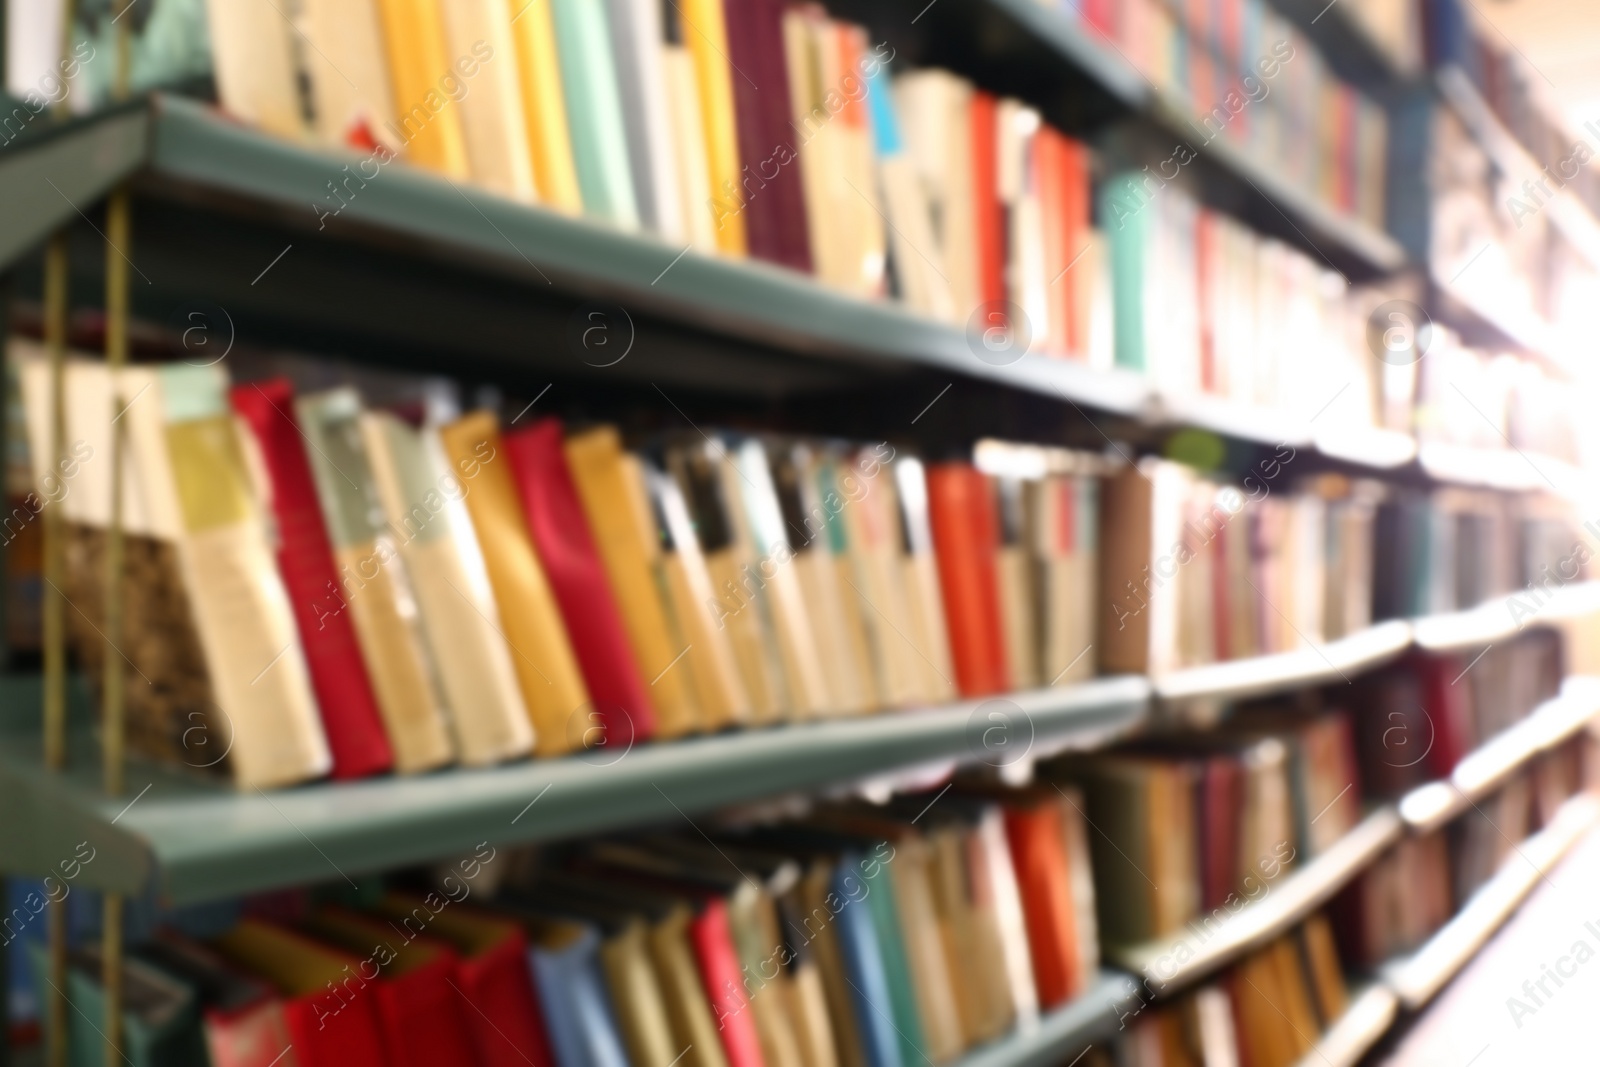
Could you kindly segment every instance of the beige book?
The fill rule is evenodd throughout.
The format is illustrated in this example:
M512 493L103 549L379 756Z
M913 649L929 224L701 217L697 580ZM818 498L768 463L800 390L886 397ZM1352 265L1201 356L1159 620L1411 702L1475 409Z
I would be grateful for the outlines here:
M1075 788L1066 788L1060 806L1074 913L1074 931L1078 957L1078 972L1073 988L1081 990L1089 987L1098 971L1100 962L1094 879L1091 864L1091 854L1084 809L1086 803L1080 791Z
M703 990L697 963L689 944L690 914L687 905L675 905L663 918L649 927L647 944L663 995L675 1047L682 1051L684 1067L728 1067L718 1032L718 1025Z
M662 737L680 736L700 728L700 719L690 671L676 669L687 648L668 616L653 566L660 554L656 526L636 460L624 451L616 428L603 426L570 435L565 446L566 459L643 677L648 679Z
M818 168L822 175L827 219L831 220L840 243L834 276L824 279L839 287L862 296L879 296L883 290L887 250L884 220L875 175L875 160L865 100L847 101L841 110L837 106L848 76L852 85L860 73L847 67L842 59L848 51L871 52L860 29L818 17L808 22L817 63L816 85L826 101L833 92L831 118L819 124L800 148L801 154L812 148L821 155Z
M690 510L715 600L709 606L719 630L726 631L749 702L751 722L773 723L788 706L776 641L770 632L770 623L758 606L758 585L749 573L755 565L745 541L738 537L732 509L739 496L726 491L720 449L710 444L678 446L668 452L668 465Z
M128 409L129 439L150 492L147 500L155 507L176 506L175 514L155 521L155 529L177 529L180 564L204 652L214 698L230 730L228 758L239 786L261 788L290 784L327 773L332 765L291 610L266 534L266 521L251 490L240 432L228 407L226 374L218 368L175 364L160 369L147 391Z
M392 149L400 147L393 132L394 106L386 53L375 0L306 0L303 6L308 45L304 57L310 75L316 134L323 143L345 146L361 141L351 135L363 132Z
M833 466L833 484L845 491L838 494L849 501L839 513L847 540L850 568L845 580L854 598L853 604L868 632L874 670L874 687L883 706L898 707L929 702L937 697L928 679L939 667L926 659L930 654L917 646L921 620L914 616L906 563L901 544L902 529L894 480L878 475L864 491L848 492L848 487L861 481L858 467L840 461Z
M1040 655L1040 679L1046 685L1068 685L1093 678L1097 662L1093 647L1096 597L1096 514L1098 482L1090 477L1074 475L1051 475L1033 484L1039 500L1035 509L1037 547L1043 562Z
M206 0L206 18L219 97L225 110L246 122L276 134L298 139L305 130L298 85L295 52L295 29L283 13L270 4L243 4L227 0Z
M951 962L951 980L964 1047L998 1036L1004 1027L1000 999L994 994L1007 992L1004 972L997 967L998 958L987 955L979 937L980 914L968 885L967 859L962 831L952 824L929 829L926 838L930 852L928 874L939 934L947 961Z
M477 411L439 430L446 457L470 488L464 499L480 544L504 638L511 651L523 697L533 725L537 753L542 756L560 755L584 744L588 694L554 596L531 541L494 414Z
M448 0L440 5L452 69L439 72L467 86L467 92L451 105L459 110L464 143L473 180L506 196L531 203L537 199L531 146L529 142L516 42L511 21L512 14L504 0Z
M807 215L808 235L814 273L818 278L831 281L839 276L839 252L834 219L830 213L827 195L826 144L815 140L821 128L830 122L831 115L823 103L813 33L809 24L818 14L799 5L785 8L782 19L786 71L788 76L792 128Z
M1028 525L1025 501L1026 487L1021 479L1002 477L993 480L998 496L1000 542L995 561L996 575L1008 670L1013 688L1020 690L1034 689L1040 685L1037 650L1036 598L1039 588L1035 554L1026 536Z
M773 449L773 475L794 554L793 564L800 578L803 599L807 605L817 653L827 668L823 674L829 710L846 714L860 713L875 707L876 699L871 682L871 663L864 629L853 596L846 598L848 587L841 584L839 565L842 552L837 552L828 517L830 510L819 489L819 458L808 446L796 445Z
M533 746L533 733L509 651L502 637L481 554L462 502L471 485L454 476L433 431L415 429L388 412L363 413L360 424L375 483L388 523L388 535L395 541L409 578L463 764L484 765L527 754Z
M789 1010L791 1005L787 994L788 980L780 965L774 977L767 978L765 972L779 962L773 956L781 942L774 940L776 924L772 916L774 902L766 888L755 888L747 881L734 890L728 899L728 918L735 946L746 977L747 1003L752 1014L766 1067L803 1067L799 1034Z
M676 624L676 631L689 651L685 655L704 729L715 730L749 719L750 700L729 633L720 623L711 606L717 602L705 556L701 552L700 537L677 483L658 469L639 462L637 468L659 516L660 547L657 560L658 582L664 586L664 599Z
M436 684L434 667L420 631L420 619L409 578L391 534L374 520L383 514L360 431L360 400L354 389L346 387L298 398L295 411L308 444L307 455L341 577L343 609L348 610L393 750L396 770L403 773L432 769L453 761L456 753Z
M941 933L929 875L930 851L919 832L911 831L896 837L892 884L907 955L911 980L929 1056L936 1062L947 1062L960 1054L965 1046L952 968Z
M978 892L985 895L991 904L1012 1007L1018 1029L1026 1033L1038 1026L1039 1004L1019 888L1005 831L1003 812L997 804L984 808L973 838L973 868L976 876L982 878Z
M731 501L732 529L753 564L748 573L753 607L764 615L774 638L783 679L786 717L809 718L828 712L828 694L807 605L774 486L765 444L755 438L725 445L720 469L726 497Z
M955 677L945 612L930 524L924 466L918 458L906 456L893 462L893 487L903 532L901 567L911 628L910 632L919 665L924 699L934 702L947 702L956 699Z
M878 172L903 302L909 307L940 321L950 322L956 319L955 307L934 235L928 205L910 159L898 155L878 157ZM1037 233L1037 218L1030 220L1017 220L1014 225L1021 226L1032 220Z
M1201 481L1183 504L1185 522L1180 534L1180 542L1186 553L1181 555L1175 582L1179 604L1178 629L1179 661L1184 667L1212 663L1217 659L1214 606L1214 569L1219 563L1214 548L1217 541L1205 539L1206 517L1215 494L1215 486ZM1242 530L1244 525L1238 524L1232 530Z
M675 1045L666 1002L648 951L647 924L635 917L603 940L599 950L600 961L631 1067L672 1067L680 1050Z
M972 169L968 115L970 110L971 86L963 80L943 70L917 70L896 78L895 91L903 122L906 142L933 219L937 222L934 236L955 320L962 321L980 302L974 265L976 261L971 183Z
M710 208L711 188L702 106L693 57L688 48L680 44L663 43L662 48L662 64L678 177L677 186L685 241L701 252L715 252L717 248L714 214Z

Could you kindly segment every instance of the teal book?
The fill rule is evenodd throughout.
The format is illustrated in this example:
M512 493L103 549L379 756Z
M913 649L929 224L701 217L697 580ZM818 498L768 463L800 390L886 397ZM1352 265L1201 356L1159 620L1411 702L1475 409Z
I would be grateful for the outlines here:
M928 1062L919 1010L893 884L894 873L885 863L873 878L864 878L871 891L865 899L879 943L888 987L890 1012L897 1032L901 1062L909 1067Z
M878 880L866 887L868 896L861 896L863 884L858 873L861 867L859 853L847 852L839 858L831 879L832 894L845 903L838 913L838 939L859 1027L862 1047L868 1067L915 1067L921 1062L917 1058L905 1059L902 1053L891 991L878 924L869 901L872 896L887 895L888 885Z
M1117 366L1141 372L1147 368L1145 314L1148 248L1156 212L1150 201L1158 194L1149 187L1154 182L1144 172L1132 171L1114 177L1102 186L1098 213L1099 225L1109 244L1113 303L1114 362Z
M554 0L552 5L573 156L585 212L627 229L637 229L640 221L634 186L612 39L605 5L594 0Z

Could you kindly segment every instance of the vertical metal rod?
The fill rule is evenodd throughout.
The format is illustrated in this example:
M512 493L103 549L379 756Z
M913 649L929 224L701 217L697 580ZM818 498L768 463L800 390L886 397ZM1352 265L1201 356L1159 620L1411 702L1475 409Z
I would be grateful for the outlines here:
M107 1067L116 1067L125 1057L120 1047L123 1039L122 1017L123 987L124 897L119 894L108 893L103 896L102 965L102 981L106 1013L103 1026L106 1041L104 1061Z
M48 503L42 508L43 574L45 585L41 594L42 605L44 689L43 730L44 760L47 769L58 770L65 766L65 580L64 531L60 506ZM51 478L61 477L60 462L66 451L64 371L68 305L67 237L64 231L50 237L44 260L45 331L50 364L50 434Z
M48 1046L47 1051L47 1067L67 1067L67 1014L68 1006L66 998L67 942L67 913L64 901L46 906L50 978L53 988L42 992L46 1008Z

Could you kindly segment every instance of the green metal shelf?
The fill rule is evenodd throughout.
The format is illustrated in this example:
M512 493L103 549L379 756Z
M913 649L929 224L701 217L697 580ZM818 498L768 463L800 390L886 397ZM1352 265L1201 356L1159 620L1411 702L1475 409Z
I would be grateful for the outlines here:
M112 798L100 791L98 750L85 730L73 735L71 769L57 774L41 769L37 731L23 726L0 736L0 859L9 873L38 876L54 868L62 848L87 839L100 855L82 871L82 885L137 894L153 880L164 899L181 904L298 884L344 879L471 850L477 843L518 844L655 824L682 824L699 813L797 791L814 790L917 766L1022 759L1030 748L1095 747L1141 726L1149 711L1149 685L1141 678L1125 677L1007 696L1005 709L1017 725L1017 748L989 755L983 746L988 701L642 745L618 755L603 753L409 777L317 784L272 792L242 792L138 761L129 761L127 796ZM10 702L20 723L35 720L37 703L23 694Z
M1125 1006L1137 999L1137 985L1130 976L1106 969L1089 988L1065 1005L1042 1016L1037 1025L1026 1030L1019 1029L1005 1037L975 1050L955 1062L954 1067L1056 1067L1073 1062L1090 1045L1112 1035L1121 1027Z

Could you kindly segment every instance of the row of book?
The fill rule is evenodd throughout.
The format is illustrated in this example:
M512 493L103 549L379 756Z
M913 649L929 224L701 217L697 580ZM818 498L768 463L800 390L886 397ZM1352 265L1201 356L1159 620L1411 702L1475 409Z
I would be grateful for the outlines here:
M610 425L568 433L555 418L502 428L489 410L458 417L445 406L366 409L353 386L297 397L286 378L231 384L222 366L136 365L114 382L104 362L74 357L65 369L66 452L51 462L48 363L31 343L17 342L36 492L17 524L58 503L69 521L69 623L80 659L96 678L103 673L104 532L111 513L113 420L127 425L123 496L128 591L123 656L130 674L129 733L137 748L171 762L228 769L245 786L481 763L749 725L919 705L1092 678L1099 524L1095 457L1059 452L1030 478L993 478L964 460L925 465L893 447L733 435L672 437L630 452Z
M927 464L891 446L731 434L649 437L627 446L611 425L568 430L550 417L502 430L489 410L460 417L450 399L416 393L370 408L352 385L298 397L286 377L230 385L221 367L139 365L114 384L104 362L74 357L65 371L68 453L50 463L48 365L32 343L17 341L36 493L5 520L23 534L46 502L61 504L69 521L69 625L79 660L97 680L107 667L102 620L113 413L125 406L131 444L123 476L129 603L122 657L142 682L128 691L135 747L168 762L230 771L242 785L423 770L752 725L929 704L1083 681L1101 671L1147 674L1301 648L1352 634L1376 620L1458 611L1522 586L1543 590L1583 579L1589 559L1565 514L1542 503L1462 491L1415 492L1332 476L1295 477L1287 445L1233 486L1167 459L1118 466L1090 454L981 441L972 458Z
M131 1063L325 1067L337 1064L582 1067L888 1067L951 1062L969 1048L1038 1024L1040 1016L1084 992L1097 973L1093 891L1080 797L1051 790L997 790L976 785L940 797L912 795L883 807L849 804L821 808L802 820L703 835L690 832L587 842L540 856L497 855L487 844L424 884L314 905L307 893L244 901L242 918L200 941L178 933L179 921L129 951L125 981ZM81 1010L99 1001L96 949L75 949L68 984ZM91 1029L74 1021L71 1036L83 1063L102 1053Z
M1414 378L1408 367L1376 359L1368 335L1368 319L1388 298L1379 287L1353 287L1313 256L1257 234L1228 217L1199 205L1182 187L1162 180L1174 176L1148 169L1114 175L1100 187L1096 216L1108 246L1115 365L1144 373L1175 395L1212 394L1247 404L1274 407L1317 421L1317 425L1384 425L1408 431Z
M1122 1019L1128 1028L1123 1055L1117 1062L1128 1067L1203 1067L1218 1063L1248 1064L1252 1067L1292 1067L1310 1053L1317 1038L1339 1020L1349 1005L1350 993L1329 918L1320 912L1246 957L1203 986L1172 1001L1150 1006L1140 1004L1137 1012Z
M1106 40L1174 103L1196 132L1198 151L1220 135L1330 207L1382 230L1385 225L1388 123L1384 108L1336 76L1305 34L1263 0L1228 0L1222 3L1196 3L1185 0L1058 0L1048 5L1077 18L1096 36Z

